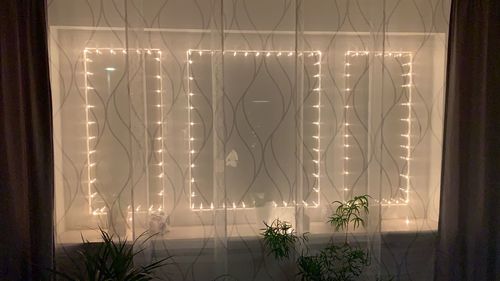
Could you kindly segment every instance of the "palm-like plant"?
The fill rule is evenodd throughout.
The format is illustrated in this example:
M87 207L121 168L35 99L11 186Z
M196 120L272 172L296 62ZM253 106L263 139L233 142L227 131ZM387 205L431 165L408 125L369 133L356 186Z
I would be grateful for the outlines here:
M76 269L76 274L72 274L61 271L52 271L58 276L64 280L73 281L136 281L145 281L154 279L154 271L160 267L164 266L171 257L166 257L158 260L146 265L139 266L135 266L133 261L136 256L144 250L144 248L137 250L135 248L143 246L145 242L152 238L152 235L148 236L145 232L130 243L125 239L118 238L117 241L113 241L114 236L99 228L103 242L101 243L92 243L82 237L83 243L83 249L78 252L84 267L80 268L76 261L72 261Z
M368 201L369 195L363 195L361 196L356 196L352 199L349 200L344 203L337 201L332 202L334 205L338 204L338 206L333 214L329 218L328 222L334 227L336 231L345 230L345 243L347 243L347 237L349 230L349 225L352 224L354 230L360 226L360 225L364 226L364 220L363 215L368 214L369 210L369 205Z
M332 202L337 206L333 214L329 217L328 222L333 226L336 231L344 231L345 237L344 243L339 245L332 243L315 255L307 255L307 253L300 253L296 262L299 271L298 275L302 281L353 281L361 274L365 266L369 264L370 259L368 253L364 250L351 245L348 242L349 227L352 225L352 230L356 230L359 226L364 226L365 222L365 217L369 211L369 195L363 195L354 197L354 198L343 203L339 201ZM304 242L306 250L309 249L305 243L309 240L305 234L301 237L296 235L290 224L276 219L271 225L265 224L266 227L261 234L266 245L275 258L281 260L289 257L291 252L298 252L295 249L297 242Z
M264 231L260 234L264 237L264 242L276 259L281 260L289 257L291 252L295 250L296 243L300 241L307 241L307 238L305 234L301 237L297 236L295 231L292 227L288 222L277 219L269 225L264 221L266 228L260 230Z

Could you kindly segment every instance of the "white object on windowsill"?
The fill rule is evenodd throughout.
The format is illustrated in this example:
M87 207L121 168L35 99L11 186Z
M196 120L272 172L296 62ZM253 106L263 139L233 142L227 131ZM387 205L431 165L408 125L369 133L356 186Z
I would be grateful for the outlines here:
M237 167L238 161L238 155L237 153L233 148L229 153L226 158L226 166L235 167Z

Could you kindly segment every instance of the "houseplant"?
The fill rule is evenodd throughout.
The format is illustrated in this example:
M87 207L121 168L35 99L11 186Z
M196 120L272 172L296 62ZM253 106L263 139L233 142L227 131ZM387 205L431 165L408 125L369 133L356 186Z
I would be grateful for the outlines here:
M331 241L328 246L320 250L319 253L313 255L309 254L308 239L306 234L299 236L294 231L289 223L277 220L269 225L265 223L265 227L261 234L263 237L265 245L269 250L269 254L278 259L290 258L293 254L298 257L295 262L298 269L298 276L300 280L309 281L347 281L356 280L361 274L370 261L368 252L349 243L348 238L349 229L353 230L365 225L365 217L369 211L369 195L361 195L349 200L345 202L336 201L332 203L336 207L335 210L328 220L335 230L344 232L344 241L339 244ZM306 247L299 247L301 242ZM299 252L298 248L304 249Z
M125 281L145 281L155 279L154 272L155 270L167 264L171 257L166 257L145 265L138 266L134 265L134 258L144 250L143 245L155 235L149 235L145 232L131 242L120 238L114 239L114 236L99 228L102 240L102 242L96 243L92 243L82 237L83 243L82 248L78 253L79 261L72 260L73 268L66 269L65 271L51 270L60 280L79 281L108 281L112 280Z

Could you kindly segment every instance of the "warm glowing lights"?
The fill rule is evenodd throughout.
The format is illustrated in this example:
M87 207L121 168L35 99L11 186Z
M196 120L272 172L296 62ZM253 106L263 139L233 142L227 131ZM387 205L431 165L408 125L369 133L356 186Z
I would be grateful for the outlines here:
M282 205L273 201L273 207L287 208L301 205L305 207L316 208L320 205L321 149L321 93L322 95L321 74L322 54L318 51L307 51L296 53L299 57L303 55L315 59L312 64L315 68L311 78L317 79L312 90L317 98L317 103L311 107L315 109L316 117L314 121L307 121L314 125L316 132L311 136L314 140L315 145L312 149L314 152L314 170L311 175L314 179L314 183L312 189L318 198L309 203L304 200L301 204L291 203L283 201ZM193 117L192 112L195 108L193 101L198 95L193 89L192 84L195 79L191 70L196 63L195 59L205 54L212 55L217 51L209 50L199 50L191 49L186 52L187 101L188 117L187 127L188 131L188 149L189 173L188 175L190 192L189 205L192 211L208 211L221 208L214 206L213 202L208 205L198 204L193 202L195 195L193 183L195 183L194 172L195 167L193 160L198 152L193 148L195 139L193 135L196 123L192 121ZM284 55L291 57L297 52L283 50L279 51L269 50L225 50L221 54L235 57L250 58L252 57L262 59L274 57L280 57ZM255 208L255 202L252 206L242 201L239 203L232 202L232 205L227 201L228 210L238 210ZM226 209L226 203L222 201L222 209ZM202 198L197 198L197 200L202 200Z
M399 119L403 124L404 130L400 135L404 143L399 146L403 153L398 157L404 161L399 176L401 177L403 186L398 189L404 193L402 197L389 199L383 198L380 203L385 206L392 206L405 205L409 203L409 197L411 182L411 153L412 107L413 69L413 53L409 52L393 52L347 51L345 54L344 73L346 88L345 87L344 122L343 130L344 164L344 182L349 181L349 162L351 158L349 155L349 141L351 133L349 118L349 113L353 106L352 95L354 90L348 87L351 85L349 80L351 76L350 69L352 65L351 58L361 56L368 57L371 53L376 57L384 57L395 58L400 63L403 72L401 76L404 82L400 85L404 92L406 99L399 103L404 109L406 116ZM351 189L346 186L343 190L347 192Z
M96 207L97 202L102 202L102 198L98 200L99 194L96 188L100 181L96 178L97 158L99 153L95 146L98 141L98 134L96 126L98 120L91 120L91 118L96 118L93 111L97 106L91 102L89 95L96 93L91 79L96 79L98 69L92 69L92 63L95 59L90 58L90 56L102 56L107 54L113 56L120 55L125 55L129 52L124 48L84 48L83 53L85 84L84 88L85 92L85 114L86 134L87 178L88 208L90 214L95 215L107 215L107 210L105 206L100 207ZM159 208L155 209L153 204L149 209L150 213L156 210L160 211L164 209L164 186L163 179L165 175L163 153L164 147L163 138L164 132L163 95L161 69L161 51L157 49L128 49L129 51L134 52L139 55L148 55L155 64L157 74L153 76L156 80L156 88L153 92L160 94L155 96L159 101L154 106L159 109L157 113L158 119L154 123L159 127L155 131L159 132L160 136L154 139L158 141L155 145L154 152L158 154L159 163L153 163L157 170L156 176L162 189L156 194L162 198ZM112 66L108 66L103 69L108 76L118 69ZM134 210L140 211L140 205Z

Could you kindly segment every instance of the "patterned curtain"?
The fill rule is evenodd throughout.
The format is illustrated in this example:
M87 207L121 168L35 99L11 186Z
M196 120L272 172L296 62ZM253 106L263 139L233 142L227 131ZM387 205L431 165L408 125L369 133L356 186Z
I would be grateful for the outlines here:
M299 234L310 233L310 253L316 253L332 241L342 241L344 236L326 222L334 210L333 201L343 202L360 195L370 195L370 207L366 225L348 234L348 241L370 252L371 263L362 276L363 280L392 277L396 280L430 280L433 276L435 236L439 213L439 194L443 124L443 111L449 4L448 0L283 0L233 1L165 0L143 1L51 0L49 6L51 69L53 99L57 254L62 265L82 235L92 241L98 240L98 225L114 235L132 238L147 230L157 233L137 263L172 254L174 264L161 269L160 276L174 280L279 280L295 278L296 268L292 261L280 262L271 257L260 236L263 225L277 219L288 221Z

